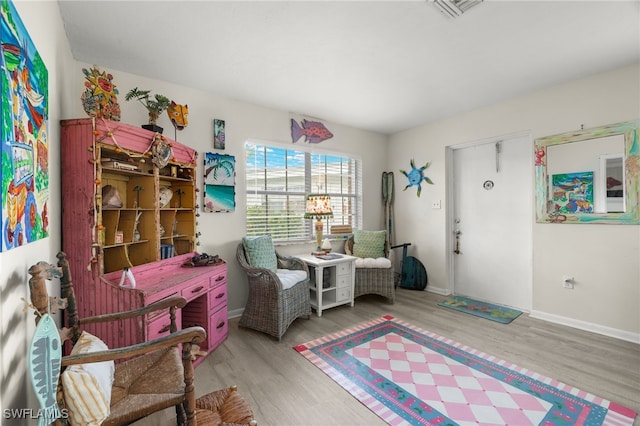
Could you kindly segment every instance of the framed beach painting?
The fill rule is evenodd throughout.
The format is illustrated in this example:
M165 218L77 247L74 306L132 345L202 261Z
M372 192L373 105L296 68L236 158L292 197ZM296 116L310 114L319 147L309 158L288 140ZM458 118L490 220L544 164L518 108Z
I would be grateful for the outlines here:
M231 212L235 211L235 156L213 153L205 153L204 166L204 200L203 205L204 212Z

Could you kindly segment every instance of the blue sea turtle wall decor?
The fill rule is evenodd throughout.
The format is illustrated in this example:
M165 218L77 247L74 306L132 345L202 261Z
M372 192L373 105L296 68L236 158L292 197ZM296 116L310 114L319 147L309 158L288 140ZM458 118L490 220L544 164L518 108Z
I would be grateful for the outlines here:
M415 166L414 159L410 159L410 163L412 170L409 172L402 170L399 171L406 176L408 180L408 183L403 190L405 190L411 186L417 186L417 196L420 197L422 188L421 187L421 182L424 181L429 184L433 184L430 178L423 175L424 170L430 166L430 162L426 162L424 166L417 168Z

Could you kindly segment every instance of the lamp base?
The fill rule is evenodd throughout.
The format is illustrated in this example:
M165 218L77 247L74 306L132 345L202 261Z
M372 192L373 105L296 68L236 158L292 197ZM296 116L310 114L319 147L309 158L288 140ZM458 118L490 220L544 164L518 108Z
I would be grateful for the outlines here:
M321 250L323 231L323 225L322 220L318 219L315 224L316 239L317 245L317 251Z

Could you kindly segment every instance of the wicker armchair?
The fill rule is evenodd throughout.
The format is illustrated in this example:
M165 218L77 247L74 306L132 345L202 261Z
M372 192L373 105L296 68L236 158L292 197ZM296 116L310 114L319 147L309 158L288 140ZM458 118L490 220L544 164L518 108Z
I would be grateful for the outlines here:
M238 326L249 328L263 332L273 336L280 340L289 326L296 318L303 317L310 318L311 314L308 268L305 263L295 257L283 257L276 252L278 269L299 270L306 272L306 278L285 289L277 273L265 268L253 267L250 263L244 246L242 242L237 247L236 257L239 264L246 273L249 285L249 293L248 300Z
M196 425L196 401L193 383L194 375L191 350L192 344L198 344L206 338L206 331L201 327L192 327L182 330L177 330L175 318L176 310L186 305L186 299L179 297L167 298L148 306L131 311L107 314L86 318L77 318L76 303L66 255L60 251L58 255L58 268L43 262L34 265L28 270L31 277L29 283L32 304L40 315L49 312L50 299L47 292L45 280L60 278L62 297L66 298L68 303L66 313L69 320L71 342L82 341L77 347L85 346L86 339L97 338L80 333L80 326L97 322L114 321L141 316L162 309L169 309L171 321L171 333L164 337L123 348L107 349L103 347L96 352L87 351L60 357L52 356L51 351L39 351L50 337L44 336L40 343L34 338L32 345L39 356L37 369L40 373L35 380L40 380L34 390L39 398L50 398L50 388L42 385L42 376L51 377L57 384L57 376L66 366L81 365L85 368L98 368L95 363L128 359L115 365L115 371L107 370L112 374L113 385L111 389L110 413L101 425L116 425L127 424L169 407L175 406L179 425ZM77 404L78 400L69 399L70 392L60 381L56 398L60 407L70 407L69 403ZM88 390L79 386L74 390L83 389L83 395L99 393L95 386ZM84 412L95 411L93 407ZM43 374L44 370L52 374ZM38 315L36 323L41 319Z
M391 303L395 303L395 294L394 271L392 266L386 268L368 267L364 267L363 262L356 261L354 298L367 294L376 294L385 297ZM345 243L345 252L349 254L353 253L354 236L350 236ZM389 259L389 249L387 243L384 248L385 257Z

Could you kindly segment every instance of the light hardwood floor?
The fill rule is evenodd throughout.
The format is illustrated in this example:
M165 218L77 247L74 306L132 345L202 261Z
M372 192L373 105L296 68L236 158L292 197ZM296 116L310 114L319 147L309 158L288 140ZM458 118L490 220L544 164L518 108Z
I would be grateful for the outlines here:
M230 319L228 340L196 368L195 387L198 396L220 388L235 384L252 405L259 425L379 425L386 424L291 347L387 314L507 361L640 412L640 345L531 318L525 313L508 325L501 324L436 306L444 297L427 292L398 289L396 303L392 305L377 296L363 296L357 299L354 307L344 306L326 310L320 319L314 314L310 320L298 319L290 327L280 342L264 334L238 327L238 319ZM166 410L140 422L136 425L175 425L173 410Z

